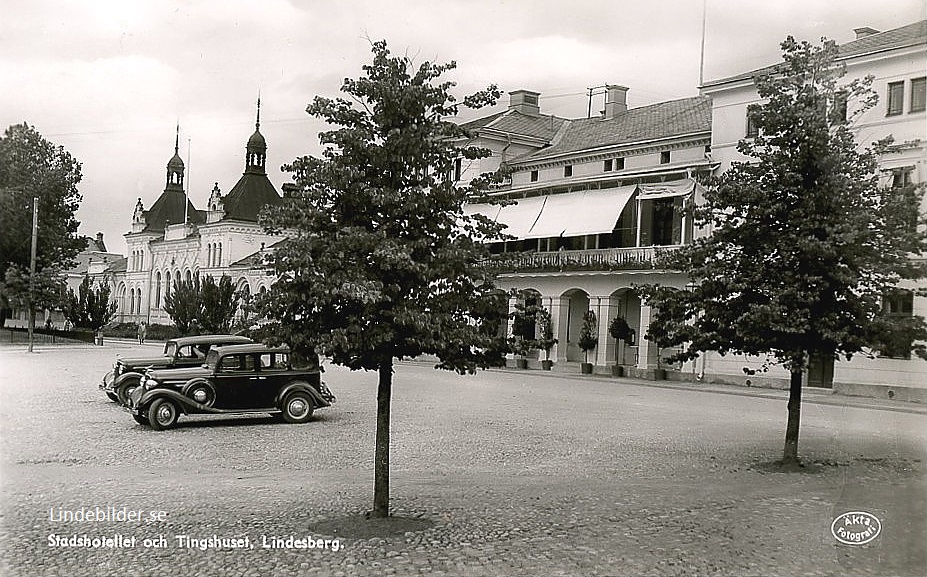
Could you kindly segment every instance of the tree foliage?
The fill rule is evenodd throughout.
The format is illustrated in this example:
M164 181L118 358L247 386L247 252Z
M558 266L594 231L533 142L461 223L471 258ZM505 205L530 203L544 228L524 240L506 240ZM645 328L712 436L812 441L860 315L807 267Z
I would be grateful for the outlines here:
M740 142L737 149L747 157L714 180L705 193L705 203L692 211L697 225L709 228L712 234L668 255L663 265L685 272L693 282L693 291L657 286L642 287L647 301L655 307L647 337L664 346L686 346L670 360L691 359L705 351L767 355L793 373L790 409L795 408L794 441L797 448L797 411L800 400L801 372L813 355L829 359L865 352L891 329L891 324L881 313L883 295L903 280L924 277L925 263L910 258L927 253L927 239L910 218L918 213L921 193L912 189L899 191L879 187L876 161L879 146L860 151L852 129L854 121L875 103L870 78L842 82L843 67L835 63L837 49L833 41L814 45L789 38L782 43L784 62L770 74L756 78L756 86L763 103L747 110L760 135ZM915 319L923 339L923 319Z
M32 300L35 310L53 310L62 306L65 297L66 285L62 274L54 268L46 268L36 272L34 283ZM18 307L24 309L28 309L30 305L30 272L14 264L6 269L3 281L0 285L0 298L3 302L3 307Z
M77 328L86 328L97 332L112 321L116 313L117 305L115 301L110 302L111 287L103 281L95 288L89 275L85 276L78 288L77 294L72 290L68 290L63 309L65 317Z
M388 515L388 415L393 361L429 353L438 356L438 367L466 374L499 361L497 321L505 316L506 296L494 288L489 256L479 239L499 235L500 226L481 216L465 217L463 203L489 181L488 177L456 185L451 180L456 159L474 160L490 155L488 150L458 145L468 134L451 120L462 106L475 109L494 102L500 93L494 86L458 101L449 92L455 83L439 79L456 64L414 63L410 57L392 55L383 40L372 44L373 58L358 79L345 79L341 88L346 98L316 97L306 111L334 128L319 135L324 151L320 157L301 157L285 168L292 172L297 187L285 194L285 203L266 212L263 221L270 232L291 231L291 238L276 249L270 261L277 278L263 305L264 316L271 320L270 333L299 351L315 350L352 369L379 371L375 515Z
M595 312L591 310L587 310L584 314L578 342L579 347L584 353L585 362L588 362L588 352L596 347L598 343L597 324L597 318Z
M8 267L17 266L24 271L29 269L34 196L39 198L38 213L37 270L64 270L72 266L74 256L84 248L85 240L77 236L78 222L74 216L82 198L76 187L81 179L81 166L65 149L46 140L32 127L25 123L10 126L0 138L0 241L0 278L5 278Z
M207 276L201 281L199 275L188 279L178 278L174 280L171 291L166 294L164 308L181 334L224 334L229 332L235 314L238 309L239 295L235 289L230 277L223 275L218 282L211 276Z

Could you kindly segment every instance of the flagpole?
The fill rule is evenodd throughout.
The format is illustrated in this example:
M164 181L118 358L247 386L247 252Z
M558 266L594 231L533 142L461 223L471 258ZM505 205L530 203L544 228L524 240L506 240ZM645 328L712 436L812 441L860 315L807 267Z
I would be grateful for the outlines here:
M188 156L186 170L185 202L184 207L184 224L186 225L188 221L188 210L189 200L188 200L190 184L190 177L191 173L190 158L191 139L192 138L188 137Z
M703 0L702 29L701 37L700 54L699 81L700 90L704 80L704 71L705 49L706 26L707 0Z

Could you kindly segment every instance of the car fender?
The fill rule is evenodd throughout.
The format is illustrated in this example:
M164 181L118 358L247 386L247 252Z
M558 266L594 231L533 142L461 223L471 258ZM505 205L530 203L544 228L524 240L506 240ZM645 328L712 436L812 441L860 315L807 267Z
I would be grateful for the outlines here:
M296 391L305 392L313 399L316 408L331 406L330 403L323 398L311 385L304 381L293 381L282 389L276 398L276 405L281 406L285 398L291 393Z
M127 380L131 378L136 379L140 383L143 376L144 376L143 372L132 371L123 374L116 378L113 384L112 388L114 389L118 387Z
M195 412L210 413L222 413L224 411L205 405L199 403L178 391L170 389L154 389L144 394L137 404L140 410L145 410L155 400L159 398L167 398L175 402L180 408L183 413L188 414L191 409Z
M214 386L207 378L201 377L194 377L185 383L181 390L182 394L191 401L198 407L202 406L207 408L212 407L216 399L216 390ZM191 394L192 390L199 387L206 387L209 391L209 397L208 401L204 403L200 403L194 399Z

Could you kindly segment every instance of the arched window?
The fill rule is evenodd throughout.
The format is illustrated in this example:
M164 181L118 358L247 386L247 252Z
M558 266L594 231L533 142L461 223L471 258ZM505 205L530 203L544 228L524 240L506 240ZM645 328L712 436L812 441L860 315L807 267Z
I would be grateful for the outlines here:
M168 298L170 294L172 289L171 284L171 273L168 269L165 274L165 298Z
M185 276L187 282L192 282L193 274L192 276L192 271L188 269Z
M128 309L129 314L133 314L135 309L135 293L134 289L130 289L129 294L129 311Z
M213 255L213 245L214 244L210 243L207 246L207 265L208 267L212 267Z
M221 266L222 252L222 242L218 243L218 248L216 261L215 266Z
M161 273L160 271L156 273L156 278L155 293L156 291L155 300L155 308L160 309L161 307Z

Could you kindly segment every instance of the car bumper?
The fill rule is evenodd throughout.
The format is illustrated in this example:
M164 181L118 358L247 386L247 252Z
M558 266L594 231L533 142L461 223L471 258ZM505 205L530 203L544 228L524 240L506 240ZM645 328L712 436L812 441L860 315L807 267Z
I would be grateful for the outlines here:
M123 408L134 415L141 416L142 414L139 404L142 397L145 391L143 387L139 386L129 395L126 404L123 405Z
M99 388L104 391L108 391L112 392L114 389L114 385L116 378L114 371L109 371L103 378L100 384L99 383Z
M324 382L320 382L319 389L320 394L324 400L331 404L336 403L336 398Z

